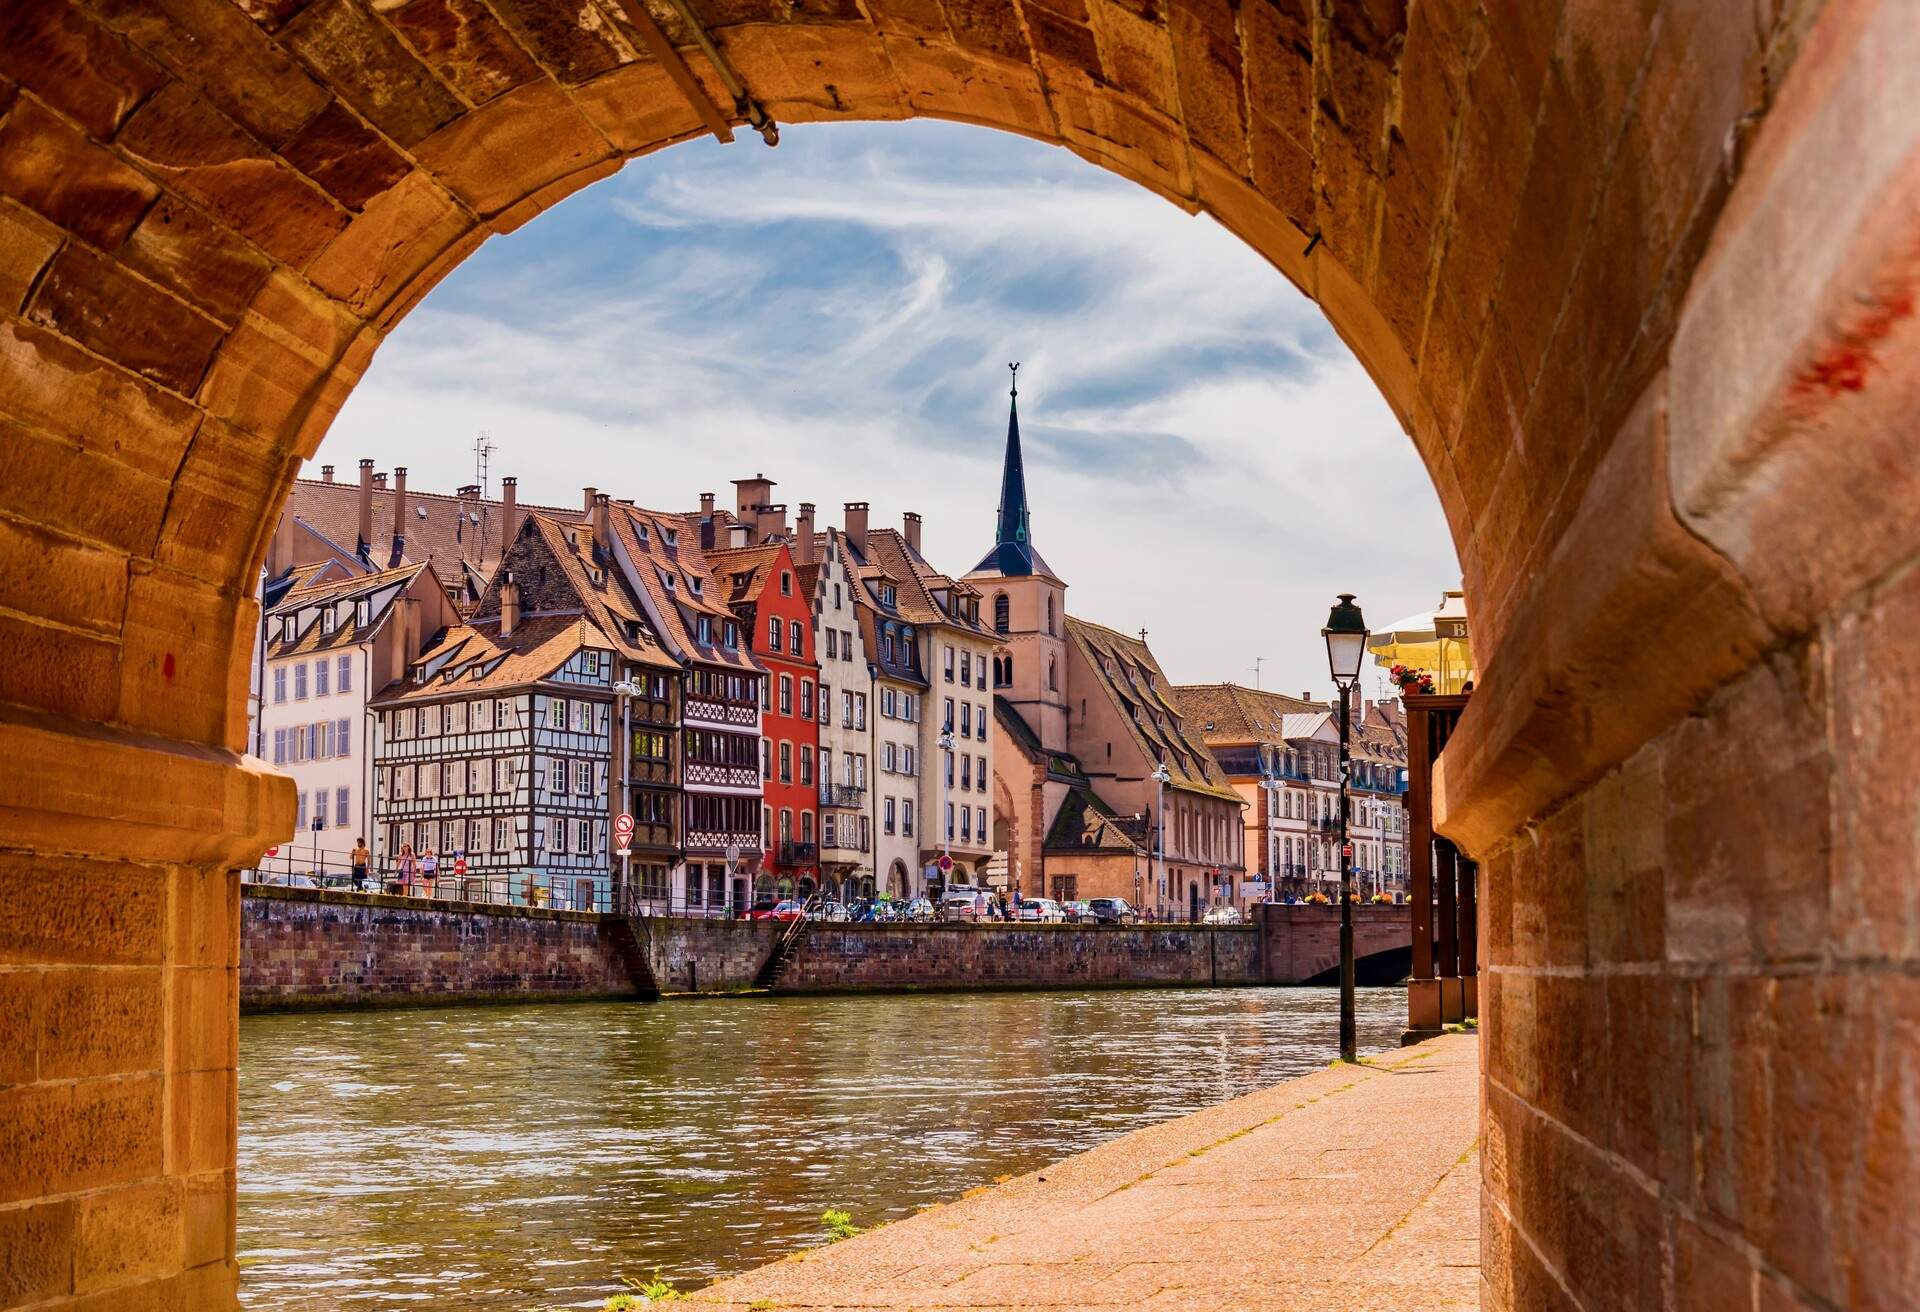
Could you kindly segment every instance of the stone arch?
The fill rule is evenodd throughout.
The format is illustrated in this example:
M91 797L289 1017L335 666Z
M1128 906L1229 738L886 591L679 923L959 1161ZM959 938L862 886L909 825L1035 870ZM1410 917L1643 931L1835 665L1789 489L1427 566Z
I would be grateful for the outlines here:
M1579 1285L1563 1249L1591 1239L1537 1225L1527 1189L1552 1186L1542 1136L1581 1148L1611 1188L1673 1183L1644 1206L1727 1232L1669 1161L1595 1127L1719 1112L1670 1097L1595 1112L1541 1072L1546 1031L1608 1014L1613 964L1656 962L1594 1045L1623 1058L1688 1042L1661 1026L1721 1004L1741 980L1778 979L1783 1036L1810 981L1872 1036L1919 934L1899 884L1911 854L1881 847L1864 806L1912 819L1908 773L1905 689L1885 674L1920 635L1912 415L1920 386L1913 306L1919 39L1892 0L1635 6L1180 0L1168 6L993 0L719 8L693 0L759 120L953 118L1055 142L1235 231L1317 302L1380 387L1431 474L1465 571L1483 677L1435 782L1441 822L1489 871L1488 1134L1509 1169L1490 1181L1489 1235L1487 1280L1510 1295L1535 1258ZM210 1016L232 1007L233 868L286 831L292 788L241 756L253 583L278 501L390 328L466 254L638 156L739 118L687 28L653 39L616 5L438 6L315 0L109 11L39 0L9 10L0 60L0 694L7 875L49 891L23 959L77 970L153 961L179 1037L163 1066L130 1045L114 1070L60 1089L79 1111L136 1086L182 1149L90 1177L95 1212L134 1202L153 1181L231 1198L233 1054ZM1840 1219L1799 1228L1791 1252L1762 1224L1725 1255L1843 1303ZM235 1265L219 1248L182 1274L195 1307L231 1304ZM1766 790L1723 785L1755 760L1813 801L1747 816ZM1547 923L1592 927L1580 945L1528 937ZM1875 1260L1914 1262L1912 1235L1888 1235Z

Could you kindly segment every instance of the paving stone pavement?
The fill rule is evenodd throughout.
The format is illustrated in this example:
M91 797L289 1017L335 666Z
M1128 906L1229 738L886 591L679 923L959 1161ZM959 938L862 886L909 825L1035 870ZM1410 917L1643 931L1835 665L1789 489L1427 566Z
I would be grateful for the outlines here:
M1137 1132L1027 1175L840 1243L812 1249L688 1295L701 1308L760 1312L826 1309L1145 1309L1149 1312L1399 1312L1475 1308L1479 1301L1478 1037L1456 1033L1354 1066L1338 1066Z

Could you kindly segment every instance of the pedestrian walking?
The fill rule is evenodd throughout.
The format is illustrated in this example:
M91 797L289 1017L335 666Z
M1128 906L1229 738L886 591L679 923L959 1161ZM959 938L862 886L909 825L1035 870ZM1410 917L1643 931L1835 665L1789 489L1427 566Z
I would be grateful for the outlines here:
M435 896L435 882L438 865L435 849L430 843L421 854L420 863L420 872L426 898L431 899Z
M358 837L350 855L351 872L351 882L353 890L357 892L365 890L371 853L365 842L364 837Z
M407 896L412 896L414 882L418 868L418 858L410 842L404 843L396 862L397 867L399 892Z

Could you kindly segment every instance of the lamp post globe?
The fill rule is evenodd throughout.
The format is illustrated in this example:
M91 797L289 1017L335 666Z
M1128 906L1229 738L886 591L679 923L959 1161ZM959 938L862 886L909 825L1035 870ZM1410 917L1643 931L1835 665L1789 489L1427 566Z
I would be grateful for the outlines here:
M1351 1062L1357 1059L1352 916L1353 868L1350 832L1351 808L1351 713L1354 688L1359 678L1369 635L1362 611L1355 603L1354 594L1341 593L1331 610L1322 634L1327 648L1330 674L1339 691L1340 771L1340 1021L1339 1038L1341 1059Z

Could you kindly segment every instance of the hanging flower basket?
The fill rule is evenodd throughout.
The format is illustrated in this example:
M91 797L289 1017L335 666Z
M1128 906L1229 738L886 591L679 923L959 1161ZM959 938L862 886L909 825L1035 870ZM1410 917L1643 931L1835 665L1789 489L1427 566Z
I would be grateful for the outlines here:
M1435 693L1436 687L1432 675L1418 669L1401 664L1396 664L1389 669L1389 678L1402 692L1429 695Z

